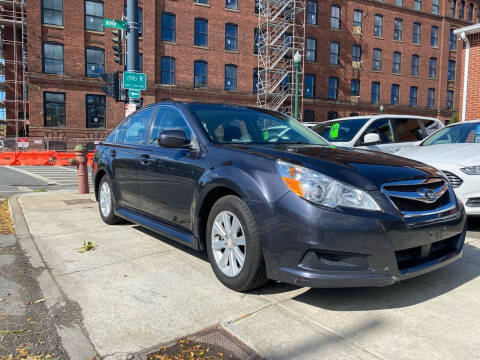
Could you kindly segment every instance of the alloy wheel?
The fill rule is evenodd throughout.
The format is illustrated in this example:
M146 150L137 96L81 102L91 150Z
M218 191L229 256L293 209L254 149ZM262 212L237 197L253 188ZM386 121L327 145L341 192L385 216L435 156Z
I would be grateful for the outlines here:
M111 190L109 184L105 181L102 185L100 191L99 201L100 203L100 207L102 214L105 218L109 216L111 211L111 207L112 202L111 197Z

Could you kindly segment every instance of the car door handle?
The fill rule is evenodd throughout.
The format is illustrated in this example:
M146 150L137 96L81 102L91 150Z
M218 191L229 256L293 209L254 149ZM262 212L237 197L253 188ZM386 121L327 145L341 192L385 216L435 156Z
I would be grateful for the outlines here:
M149 155L146 154L142 154L140 157L140 163L144 165L145 165L149 164L152 160Z
M110 154L113 158L114 157L116 156L116 151L114 150L110 150Z

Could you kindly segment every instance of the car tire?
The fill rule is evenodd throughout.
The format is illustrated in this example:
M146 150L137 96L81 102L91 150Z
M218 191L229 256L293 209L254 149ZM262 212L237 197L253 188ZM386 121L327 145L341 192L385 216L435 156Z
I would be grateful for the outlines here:
M235 291L247 291L264 285L267 281L260 236L255 218L245 202L236 196L229 195L221 198L213 205L208 218L206 230L206 241L208 257L213 270L218 279L226 286ZM243 252L243 264L241 264L242 254ZM229 224L226 229L225 223Z
M98 190L98 199L99 211L102 219L105 223L109 225L113 225L118 223L123 220L114 214L114 206L115 202L112 190L112 186L109 179L106 175L101 178Z

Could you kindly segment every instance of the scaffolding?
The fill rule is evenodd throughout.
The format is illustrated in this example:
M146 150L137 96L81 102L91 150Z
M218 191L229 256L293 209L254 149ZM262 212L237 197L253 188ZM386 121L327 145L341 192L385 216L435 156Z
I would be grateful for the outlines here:
M306 0L258 0L259 26L257 42L258 46L257 91L257 106L268 109L278 111L293 117L293 109L295 93L295 73L294 54L298 51L302 56L299 68L299 76L298 91L299 101L298 116L301 121L303 113L303 86L305 34L305 13Z
M28 88L27 69L28 58L27 54L26 5L25 0L0 0L0 138L7 136L28 136Z

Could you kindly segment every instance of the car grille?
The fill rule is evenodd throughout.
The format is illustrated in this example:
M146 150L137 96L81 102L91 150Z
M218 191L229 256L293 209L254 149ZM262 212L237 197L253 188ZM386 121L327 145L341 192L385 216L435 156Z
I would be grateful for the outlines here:
M480 198L471 198L467 201L466 205L470 207L480 207Z
M433 212L444 211L454 206L455 202L455 198L447 181L438 178L430 179L414 180L385 184L382 188L383 191L395 207L405 216L414 216L425 215Z
M458 188L461 184L462 186L463 181L461 178L452 173L448 171L441 171L445 174L453 188Z

